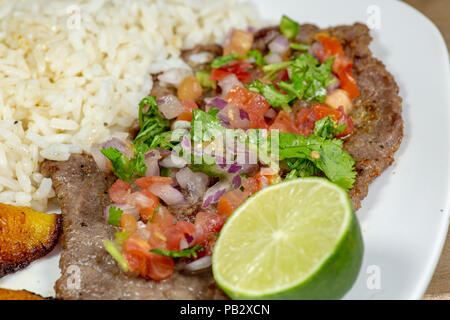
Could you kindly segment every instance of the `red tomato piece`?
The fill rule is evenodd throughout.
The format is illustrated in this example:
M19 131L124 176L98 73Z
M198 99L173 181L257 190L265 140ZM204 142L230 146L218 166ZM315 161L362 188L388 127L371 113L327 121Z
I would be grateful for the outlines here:
M201 243L208 240L208 238L213 236L222 229L225 219L219 215L214 213L204 212L199 212L196 216L195 221L195 225L200 227L204 233L197 239L197 243Z
M194 234L196 231L195 225L193 223L183 220L179 220L178 222L177 220L176 226L179 230L185 234Z
M320 41L324 48L325 53L329 54L330 55L336 55L338 54L345 55L342 46L339 41L336 37L331 37L326 34L322 33L316 34L316 38Z
M314 105L313 103L313 109L317 120L319 120L325 117L330 116L333 121L337 121L342 117L341 113L337 110L326 106L319 103L315 103Z
M154 214L151 224L156 224L160 226L164 229L168 228L174 225L174 217L166 207L162 206L160 206L158 211Z
M294 122L291 118L286 112L282 110L278 114L272 125L270 126L270 130L274 130L277 129L281 132L298 134L298 130Z
M242 87L237 86L233 86L230 90L225 98L227 102L237 107L242 109L248 113L250 118L252 128L259 128L266 129L269 127L265 121L263 116L270 107L270 106L266 99L261 94L254 92Z
M131 193L131 188L130 184L120 179L119 179L110 187L109 192L109 194L112 201L116 203L123 204L127 203L129 196Z
M230 215L235 210L248 198L249 194L240 190L233 190L227 192L221 197L217 206L217 210L219 214L224 215Z
M164 183L171 184L173 183L173 179L169 177L153 176L149 176L151 177L144 177L136 179L135 183L140 187L145 189L149 187L153 184L158 183Z
M209 79L213 80L220 81L227 76L231 74L235 74L239 81L246 83L251 80L250 74L247 70L253 67L248 63L244 63L237 61L233 61L220 68L216 69L212 69Z
M164 256L154 253L150 253L149 264L147 267L147 273L148 277L154 280L158 281L170 278L174 271L174 261L172 258Z
M184 236L183 232L174 226L165 230L164 234L167 239L166 244L167 242L167 249L170 250L180 250L180 242L181 240Z
M337 75L338 76L340 83L341 88L346 91L349 95L350 99L353 99L359 96L359 90L355 79L352 74L351 69L347 69Z
M143 221L146 222L152 217L154 212L156 208L160 203L158 198L147 189L143 189L142 191L136 192L131 195L134 205L138 207L140 212L140 215Z
M300 108L300 109L297 114L297 118L296 123L298 131L298 134L303 134L301 135L307 136L311 134L314 130L314 126L316 119L316 117L312 109L308 108Z

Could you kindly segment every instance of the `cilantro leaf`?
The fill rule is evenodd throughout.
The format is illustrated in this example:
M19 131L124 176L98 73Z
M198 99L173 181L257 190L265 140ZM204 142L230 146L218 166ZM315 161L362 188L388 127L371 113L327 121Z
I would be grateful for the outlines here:
M346 124L344 123L337 125L331 120L330 116L327 116L315 122L314 134L323 138L328 139L332 138L337 135L344 132L346 129Z
M255 61L256 65L261 66L263 66L267 64L267 63L263 56L259 50L252 50L248 52L247 57L250 58L250 57L255 59Z
M124 155L118 150L110 147L110 148L101 150L101 153L107 157L111 161L112 165L112 170L115 175L122 180L127 181L132 177L133 173L132 163L128 157Z
M299 32L299 24L291 19L284 15L281 20L280 25L280 29L283 35L288 39L290 39L296 36Z
M215 118L219 110L212 108L207 112L197 109L193 111L193 118L191 122L191 126L192 130L191 133L193 140L197 142L202 141L208 141L213 140L215 135L222 134L226 128L221 125L220 119Z
M291 43L290 45L290 49L291 48L295 50L302 51L307 51L311 46L309 45L297 43Z
M216 87L217 85L215 80L211 80L210 78L211 72L210 72L203 70L197 70L195 73L195 75L201 86L207 88L211 88L216 89Z
M315 166L313 162L307 159L301 158L294 158L290 159L286 159L286 163L288 167L291 171L286 175L285 179L288 180L300 177L308 177L316 175L320 172Z
M161 133L169 130L170 126L170 121L163 116L159 111L158 106L156 100L154 96L150 96L141 100L139 104L139 119L140 129L134 141L135 145L142 142L146 143L150 146L156 136Z
M119 226L120 222L120 218L123 213L123 210L114 206L110 206L109 208L108 217L108 223L115 226Z
M278 154L281 159L291 159L296 158L309 160L315 167L324 173L326 177L346 190L350 189L353 185L356 174L354 170L354 159L342 148L343 142L337 139L328 139L312 134L307 137L290 133L279 133L279 149Z
M237 54L231 54L223 56L222 56L215 59L211 62L211 68L215 69L218 68L219 68L229 63L230 62L235 60L241 58L241 56Z
M189 248L177 251L178 250L171 250L155 249L151 249L150 252L156 253L165 256L173 258L190 258L192 257L197 258L197 251L198 251L204 248L200 245L196 245L193 247Z
M263 83L258 80L254 80L249 86L249 90L260 93L264 96L271 106L276 107L282 106L287 104L295 97L291 94L285 95L278 90L273 84L269 84Z

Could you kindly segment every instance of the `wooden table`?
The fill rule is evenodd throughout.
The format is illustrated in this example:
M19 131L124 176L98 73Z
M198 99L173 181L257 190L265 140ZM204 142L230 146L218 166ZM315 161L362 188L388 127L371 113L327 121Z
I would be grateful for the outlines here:
M403 0L407 3L419 10L434 22L441 32L447 44L447 48L450 48L450 0ZM450 300L450 231L449 233L440 260L432 280L424 296L424 299L443 299Z

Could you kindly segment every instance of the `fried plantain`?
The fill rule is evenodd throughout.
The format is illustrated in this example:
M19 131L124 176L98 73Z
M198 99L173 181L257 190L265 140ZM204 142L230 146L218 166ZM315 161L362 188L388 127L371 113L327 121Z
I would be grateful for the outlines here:
M4 204L0 204L0 278L25 267L35 260L49 253L57 243L62 227L62 216L57 214L48 214L35 211L27 207L20 207Z
M25 290L16 290L4 289L0 288L0 300L48 300L40 296Z

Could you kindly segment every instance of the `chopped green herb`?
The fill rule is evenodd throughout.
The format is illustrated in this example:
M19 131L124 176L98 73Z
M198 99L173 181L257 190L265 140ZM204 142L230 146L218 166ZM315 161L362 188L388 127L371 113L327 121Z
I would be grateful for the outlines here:
M101 150L101 153L107 157L111 161L112 165L112 170L115 175L122 180L127 181L131 178L133 174L133 170L131 162L129 158L121 153L119 150L110 147L110 148Z
M196 258L197 256L197 251L198 251L204 248L200 245L196 245L193 247L178 251L176 250L171 250L155 249L151 249L150 252L156 253L165 256L173 258L189 258L193 257Z
M124 272L128 272L129 268L128 264L126 260L120 251L112 241L108 240L104 240L103 244L108 252L116 261L120 266Z
M119 226L120 222L120 218L123 213L123 210L114 206L110 206L109 208L108 217L108 223L115 226Z
M217 83L215 80L211 80L210 78L211 72L210 72L203 70L199 70L195 72L196 76L196 77L202 87L216 89Z
M331 120L330 116L327 116L315 122L314 134L323 138L328 139L332 138L341 133L343 133L346 129L346 124L344 123L337 125Z
M255 59L255 61L256 65L261 66L263 66L267 64L263 56L259 50L251 50L247 55L247 57L251 58L250 57Z
M296 96L290 95L286 95L280 92L273 84L269 84L263 83L259 80L255 80L249 85L249 90L262 94L267 100L271 106L275 107L279 107L287 104Z
M299 32L299 24L291 19L284 15L281 20L280 25L280 29L283 35L288 39L294 38Z
M130 233L128 232L116 232L115 235L115 242L118 246L122 246L128 238L130 235Z
M219 68L229 63L230 62L243 57L237 54L230 54L228 55L219 57L215 59L211 62L211 68L215 69L218 68Z
M290 46L292 49L300 51L306 51L311 47L310 45L295 43L291 43Z
M279 135L279 157L282 159L292 159L296 158L309 160L315 167L321 171L333 182L347 190L353 186L356 173L353 166L355 162L353 158L342 148L343 144L342 140L336 139L327 139L312 134L307 137L290 133L281 133Z
M169 177L171 176L171 172L172 172L170 168L168 168L162 167L160 172L160 176L165 177Z

